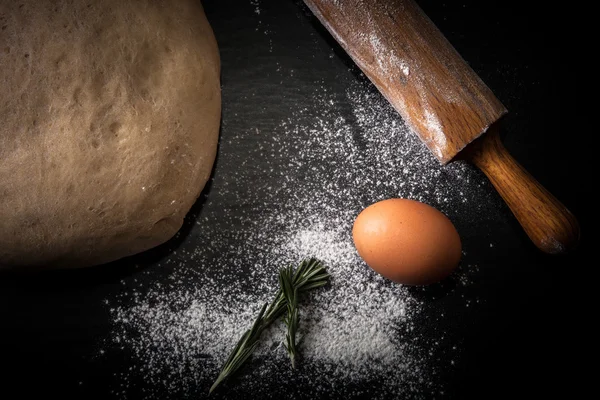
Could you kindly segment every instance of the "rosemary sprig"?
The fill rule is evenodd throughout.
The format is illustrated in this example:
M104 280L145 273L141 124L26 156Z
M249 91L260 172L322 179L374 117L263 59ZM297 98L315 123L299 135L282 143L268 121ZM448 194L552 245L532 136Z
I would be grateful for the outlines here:
M245 331L229 356L216 380L210 388L209 393L212 393L219 384L240 368L243 364L250 356L257 346L259 338L262 332L288 309L286 296L280 286L274 299L269 305L265 304L261 309L257 318L250 329ZM324 265L318 260L311 258L302 261L294 273L292 279L292 292L295 292L294 298L297 298L297 294L305 291L323 286L328 282L329 275ZM289 265L287 274L291 275L292 267ZM294 328L294 340L295 341L295 326ZM295 342L294 343L294 356L295 354ZM286 347L289 347L289 341Z
M284 318L284 322L287 326L286 341L284 345L290 357L292 368L295 368L296 348L296 334L299 318L297 303L298 303L297 296L297 289L293 287L293 272L291 266L290 267L280 269L279 281L284 297L286 300L287 312Z

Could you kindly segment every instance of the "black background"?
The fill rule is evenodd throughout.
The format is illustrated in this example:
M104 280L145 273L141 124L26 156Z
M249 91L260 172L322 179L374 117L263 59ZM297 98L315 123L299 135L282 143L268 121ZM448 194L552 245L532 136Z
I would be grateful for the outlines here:
M474 322L457 321L464 351L456 367L443 376L447 389L441 398L484 398L566 396L577 399L584 390L585 362L588 352L586 338L591 314L587 313L584 284L591 279L590 242L591 222L593 145L585 144L592 133L583 128L585 121L595 116L582 113L586 77L580 67L582 55L575 44L581 40L580 16L586 12L571 5L558 8L512 0L447 2L420 0L422 8L510 111L504 122L503 141L511 154L576 215L582 227L582 240L578 251L564 256L548 256L537 251L505 209L506 224L487 233L495 242L513 241L511 250L487 259L483 252L478 262L483 273L494 279L483 280L488 300ZM102 300L122 290L121 280L143 279L135 264L152 270L157 259L177 246L186 245L184 235L158 249L104 266L83 270L23 274L5 273L0 275L0 332L1 398L27 398L38 392L65 397L75 395L81 398L110 398L110 388L116 379L110 371L128 359L112 358L111 364L94 362L90 356L110 330L110 321ZM263 20L269 21L274 30L286 34L266 36L254 33L256 22L253 5L243 0L204 1L204 6L220 46L222 59L223 101L223 122L227 122L233 113L246 113L221 131L222 138L254 123L256 113L251 106L234 111L227 105L249 93L261 89L269 78L250 80L236 86L241 72L249 70L259 73L266 63L292 64L310 76L334 77L322 60L333 46L339 65L348 66L353 64L300 1L259 0ZM275 96L270 104L261 105L283 116L288 110L279 110ZM330 90L344 92L345 85L331 78ZM195 208L200 209L213 188L208 186ZM263 51L271 38L273 51L266 58ZM285 397L286 389L275 389L273 398ZM302 77L287 84L302 85Z

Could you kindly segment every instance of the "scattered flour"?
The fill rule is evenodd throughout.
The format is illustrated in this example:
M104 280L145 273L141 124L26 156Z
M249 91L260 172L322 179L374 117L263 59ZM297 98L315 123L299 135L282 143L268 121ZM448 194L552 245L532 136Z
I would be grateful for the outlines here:
M365 395L363 384L370 384L369 398L430 398L441 390L432 357L444 332L422 333L419 325L426 303L407 287L393 284L370 270L359 257L352 244L351 229L355 216L366 206L384 198L403 197L423 201L446 213L458 228L476 221L483 224L489 215L489 195L483 177L467 165L457 161L443 168L385 100L363 76L350 85L345 95L329 92L324 82L304 108L298 98L282 94L282 105L289 104L290 114L272 131L258 124L243 131L227 129L230 121L238 117L234 110L247 98L224 101L224 117L219 156L211 189L198 213L187 216L193 227L182 244L154 268L141 271L145 275L144 284L128 283L120 297L106 300L115 327L105 350L128 355L132 366L119 373L122 383L113 393L125 399L132 392L141 393L147 398L204 398L229 353L243 331L249 328L261 306L271 300L277 288L277 271L281 267L313 255L325 262L332 276L330 284L301 299L299 369L292 371L283 345L284 325L277 324L263 334L262 343L249 363L232 381L224 383L210 398L269 398L275 387L291 387L287 398L358 398ZM469 274L477 266L462 266L457 290L472 283ZM293 73L278 64L276 74ZM252 2L260 16L259 1ZM227 86L222 91L227 100Z

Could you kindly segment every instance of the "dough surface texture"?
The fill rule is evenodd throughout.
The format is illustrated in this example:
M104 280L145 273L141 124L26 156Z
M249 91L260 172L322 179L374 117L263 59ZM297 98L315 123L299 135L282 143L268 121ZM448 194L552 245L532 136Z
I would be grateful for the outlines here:
M217 44L200 2L192 0L105 0L101 1L55 0L0 0L0 267L78 267L102 264L147 250L167 241L181 228L184 217L195 202L210 176L216 153L221 111L220 62Z

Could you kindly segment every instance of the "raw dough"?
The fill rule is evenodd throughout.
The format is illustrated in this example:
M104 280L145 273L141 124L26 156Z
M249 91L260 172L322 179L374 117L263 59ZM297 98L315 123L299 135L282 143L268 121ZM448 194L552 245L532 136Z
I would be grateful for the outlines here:
M220 119L220 63L217 44L199 0L109 0L84 2L75 0L0 0L0 266L84 266L101 264L143 251L165 242L175 234L209 178L215 157Z

